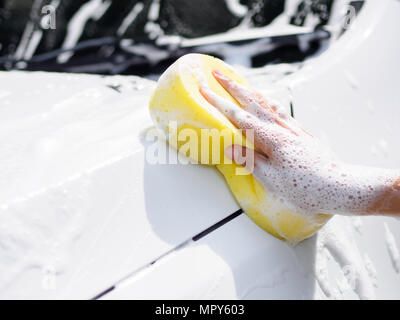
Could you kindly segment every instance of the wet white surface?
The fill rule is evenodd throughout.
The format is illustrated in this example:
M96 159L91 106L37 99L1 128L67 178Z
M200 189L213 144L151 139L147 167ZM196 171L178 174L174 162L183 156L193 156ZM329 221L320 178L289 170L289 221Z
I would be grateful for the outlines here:
M147 102L154 83L134 77L114 77L16 72L8 73L0 72L0 298L88 298L93 297L131 272L140 268L237 209L224 181L213 169L197 166L152 166L145 163L144 154L147 145L143 138L146 129L152 125L147 110ZM321 298L400 298L400 277L392 260L393 244L400 245L400 222L391 218L364 217L360 218L336 217L316 236L293 248L263 232L245 216L241 215L216 231L171 253L120 284L104 298ZM254 86L278 99L291 93L296 118L313 133L323 139L343 159L351 163L396 168L400 162L398 146L400 112L398 82L398 54L400 50L398 20L400 2L393 0L371 1L353 26L332 48L289 77L276 77L278 66L248 71L249 78ZM392 237L386 241L384 223L388 226Z
M364 217L334 217L317 236L307 240L294 248L289 247L259 230L245 216L241 216L200 241L184 248L145 271L134 276L103 298L248 298L265 299L270 298L301 299L305 298L330 299L400 299L400 278L397 272L394 246L400 243L400 221L392 218ZM354 25L337 43L324 54L310 61L299 71L283 79L276 75L281 70L289 70L287 66L274 66L248 71L248 77L255 87L279 100L285 90L274 92L274 88L288 87L291 93L296 117L305 127L325 141L342 159L351 163L396 168L400 162L400 153L398 146L400 111L397 102L400 98L398 87L398 55L400 44L392 39L399 37L398 19L400 3L389 0L377 3L371 0ZM390 227L389 242L385 225Z
M102 78L98 76L14 72L0 74L3 96L0 106L0 196L0 298L90 298L132 271L138 268L238 209L222 178L214 170L200 166L166 165L149 165L144 160L146 147L145 132L152 125L147 109L147 100L153 87L153 82L133 77ZM116 90L106 86L115 86Z
M104 297L103 299L265 299L321 299L398 298L400 281L390 266L390 259L387 255L383 238L371 235L383 233L381 229L376 230L374 218L366 218L370 236L369 238L356 237L355 241L339 249L356 249L355 266L341 259L331 251L326 251L324 244L333 244L326 229L316 236L305 241L293 248L264 232L250 221L246 216L242 215L206 237L180 250L134 276ZM352 225L349 217L337 217L329 223L328 228L338 231L337 236L343 239L339 228ZM365 264L357 255L368 251L376 266L376 279L368 278L370 264ZM346 234L351 234L351 230L346 230ZM344 252L335 252L340 255ZM362 273L359 278L358 271Z

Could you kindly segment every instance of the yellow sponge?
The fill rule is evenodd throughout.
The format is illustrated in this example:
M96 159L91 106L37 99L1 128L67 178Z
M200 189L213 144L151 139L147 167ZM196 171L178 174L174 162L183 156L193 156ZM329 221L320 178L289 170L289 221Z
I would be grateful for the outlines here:
M150 101L150 112L153 120L158 127L171 135L176 135L175 139L170 139L170 143L182 153L202 164L214 164L223 175L236 199L248 216L261 228L278 238L292 243L296 243L312 235L328 221L330 215L321 214L315 215L306 213L282 202L272 194L268 193L262 185L250 174L236 174L241 170L246 170L233 162L224 155L225 144L230 141L253 148L252 144L221 114L203 98L199 91L199 86L206 83L215 92L225 98L237 103L221 86L212 75L212 71L217 69L231 78L244 85L249 86L246 80L221 60L210 56L199 54L189 54L182 57L169 67L160 78ZM204 139L204 129L213 129L212 133L220 133L220 138L213 140L212 134ZM184 147L190 141L196 147L189 149Z

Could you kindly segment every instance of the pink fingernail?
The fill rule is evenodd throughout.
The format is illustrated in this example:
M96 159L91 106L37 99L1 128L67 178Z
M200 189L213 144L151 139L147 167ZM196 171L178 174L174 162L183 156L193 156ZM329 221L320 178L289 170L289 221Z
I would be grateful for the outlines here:
M199 88L200 93L206 93L207 88L205 87L207 86L201 85Z
M216 69L214 70L212 71L214 72L212 72L214 76L221 78L225 78L224 74L218 70Z

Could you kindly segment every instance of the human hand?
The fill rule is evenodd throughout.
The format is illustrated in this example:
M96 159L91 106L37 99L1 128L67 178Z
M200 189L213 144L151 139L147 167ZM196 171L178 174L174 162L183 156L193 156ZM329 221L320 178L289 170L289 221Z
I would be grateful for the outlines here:
M254 152L254 169L253 174L268 191L299 208L311 213L366 214L381 213L398 214L400 210L400 204L392 204L385 201L390 195L394 185L399 187L396 194L394 202L399 201L400 195L399 175L397 171L348 165L342 162L316 138L303 129L299 123L281 108L269 104L262 95L230 79L215 69L213 76L222 86L239 104L242 108L232 102L221 97L205 86L200 87L200 92L206 100L223 114L239 129L254 130L254 144L258 151L248 150L244 147L235 145L230 147L226 150L226 155L239 164L244 165L235 160L242 159L242 152Z

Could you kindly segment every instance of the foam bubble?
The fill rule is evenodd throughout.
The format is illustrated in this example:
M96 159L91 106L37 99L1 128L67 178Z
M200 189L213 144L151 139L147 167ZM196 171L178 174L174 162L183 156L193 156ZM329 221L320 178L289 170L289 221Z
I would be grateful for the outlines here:
M273 165L261 170L262 176L258 177L266 188L298 207L308 212L313 213L361 214L366 212L367 208L372 208L387 191L399 175L397 171L369 167L349 165L341 162L315 138L306 134L295 135L288 133L287 129L277 126L272 128L266 124L265 129L260 130L257 134L260 141L264 141L269 147Z

